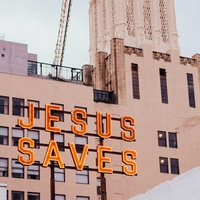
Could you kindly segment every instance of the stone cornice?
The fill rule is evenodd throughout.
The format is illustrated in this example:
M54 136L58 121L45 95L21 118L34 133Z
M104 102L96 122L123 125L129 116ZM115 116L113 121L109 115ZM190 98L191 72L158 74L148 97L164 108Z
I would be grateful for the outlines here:
M125 46L124 49L124 53L127 54L132 55L130 54L135 54L139 57L143 57L143 49L133 47Z
M166 62L171 62L171 55L169 54L159 52L153 51L153 59L159 60L162 59Z
M184 57L180 56L180 64L186 65L189 64L193 66L195 65L197 61L196 60L196 59Z

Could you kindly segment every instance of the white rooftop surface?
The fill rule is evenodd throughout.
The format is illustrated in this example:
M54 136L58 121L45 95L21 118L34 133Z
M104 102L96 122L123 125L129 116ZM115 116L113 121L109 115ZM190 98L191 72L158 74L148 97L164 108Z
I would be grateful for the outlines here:
M200 167L197 167L181 175L180 175L169 181L164 182L143 194L138 195L128 200L200 200Z

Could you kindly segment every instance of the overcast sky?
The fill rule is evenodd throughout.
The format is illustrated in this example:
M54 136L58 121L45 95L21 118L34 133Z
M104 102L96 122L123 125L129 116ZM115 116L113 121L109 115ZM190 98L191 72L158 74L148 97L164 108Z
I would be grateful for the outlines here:
M5 34L5 40L28 44L29 52L38 54L38 61L50 63L53 63L58 31L62 0L0 0L0 34ZM88 16L89 0L73 0L70 20L65 53L64 66L80 67L84 64L89 63L89 23ZM200 0L175 0L178 34L179 32L179 42L181 50L181 55L190 57L196 53L200 53Z

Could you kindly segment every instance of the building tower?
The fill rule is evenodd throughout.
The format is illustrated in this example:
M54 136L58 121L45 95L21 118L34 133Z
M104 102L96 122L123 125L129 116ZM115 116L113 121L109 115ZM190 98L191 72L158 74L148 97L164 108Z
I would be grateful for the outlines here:
M91 64L95 64L95 54L98 52L103 52L110 53L110 42L112 38L120 38L124 40L125 46L138 47L138 48L143 44L148 44L152 45L153 50L156 51L166 53L169 49L173 49L177 50L179 49L175 15L174 0L123 0L125 1L117 0L90 0L90 37L90 54Z
M93 85L95 89L108 91L113 93L113 98L115 103L126 103L126 86L125 79L127 60L124 55L128 51L134 52L138 55L142 54L144 49L150 48L152 52L157 52L166 54L170 51L175 51L179 54L178 36L177 32L175 15L174 0L123 0L125 1L117 0L90 0L90 63L94 66L92 71Z

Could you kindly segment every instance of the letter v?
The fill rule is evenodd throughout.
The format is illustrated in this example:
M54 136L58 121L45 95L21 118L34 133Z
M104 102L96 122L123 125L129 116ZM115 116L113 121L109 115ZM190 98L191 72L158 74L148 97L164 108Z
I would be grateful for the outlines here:
M81 170L83 169L87 154L89 147L89 145L88 144L84 145L83 151L81 155L80 160L79 160L75 146L75 144L71 142L68 143L69 145L73 160L77 170Z

